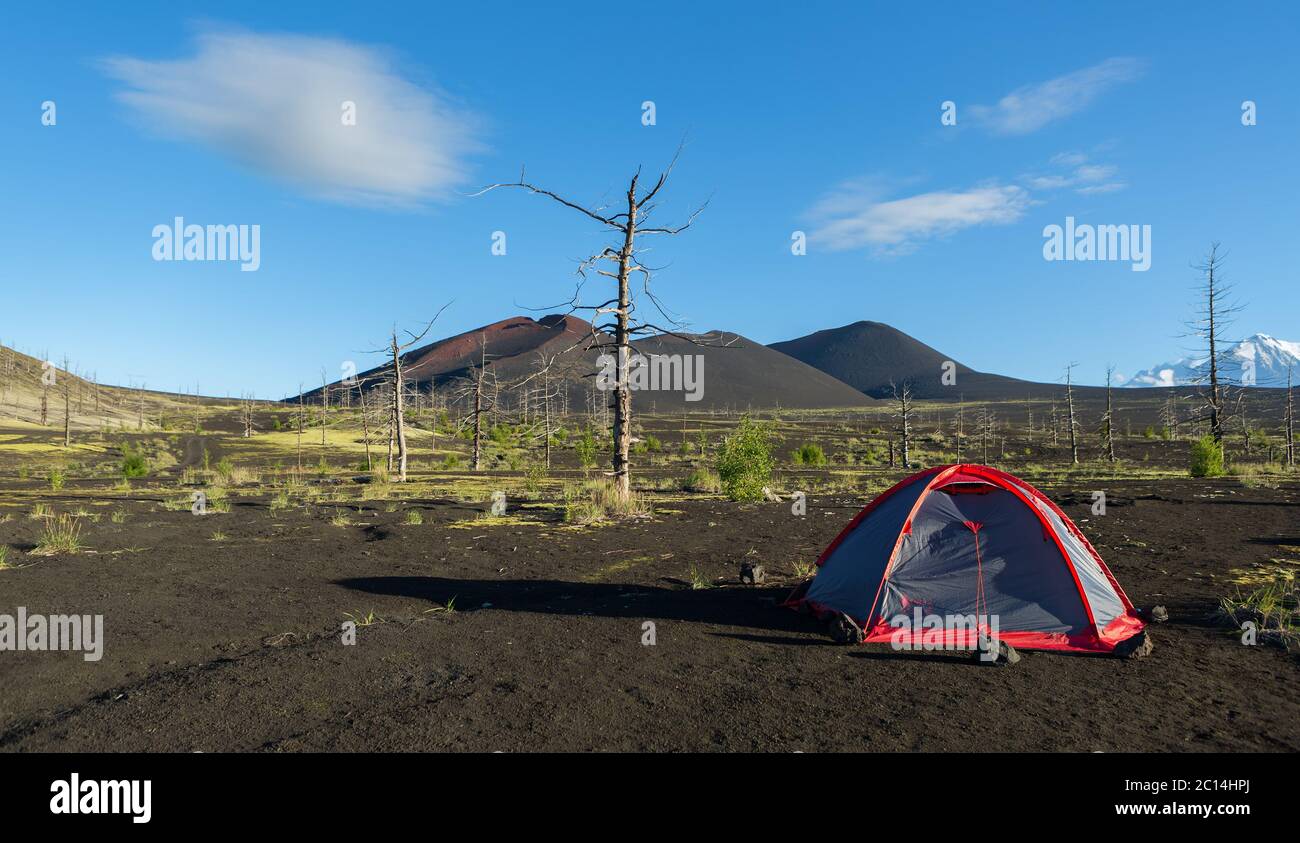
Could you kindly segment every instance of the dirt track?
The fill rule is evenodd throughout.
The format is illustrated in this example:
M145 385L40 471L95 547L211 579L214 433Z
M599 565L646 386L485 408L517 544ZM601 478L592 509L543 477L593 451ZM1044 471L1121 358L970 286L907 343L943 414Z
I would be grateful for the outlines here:
M689 588L691 565L707 577L734 582L738 562L750 550L775 573L790 575L793 561L811 560L858 508L852 499L811 498L808 517L795 518L783 504L665 501L654 520L590 530L562 529L552 507L524 508L525 524L447 526L477 515L473 507L446 501L420 501L424 524L403 524L403 510L355 512L353 526L333 526L318 509L270 512L263 502L236 502L231 513L201 517L137 505L125 524L95 523L82 538L96 553L46 558L0 574L0 611L103 613L107 639L103 661L88 664L76 653L0 653L0 750L997 750L1300 750L1300 661L1275 647L1246 647L1211 618L1219 595L1234 591L1229 571L1291 554L1300 541L1298 493L1167 481L1113 488L1107 516L1092 517L1085 503L1066 504L1138 606L1165 603L1174 619L1155 629L1156 652L1145 661L1032 653L1008 670L971 665L961 654L897 654L884 647L835 647L805 618L769 605L790 586ZM0 540L22 547L35 541L36 521L16 518L0 525ZM359 629L355 647L340 643L340 623L372 611L383 621ZM656 645L642 646L644 621L655 622Z

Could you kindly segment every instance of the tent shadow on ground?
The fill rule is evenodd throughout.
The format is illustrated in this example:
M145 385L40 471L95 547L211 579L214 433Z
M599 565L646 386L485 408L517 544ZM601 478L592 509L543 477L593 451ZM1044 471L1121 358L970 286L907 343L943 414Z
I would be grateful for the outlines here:
M457 612L475 612L490 604L490 610L566 616L585 616L685 622L749 628L776 633L819 633L820 626L795 612L777 605L789 592L789 587L720 587L701 589L620 583L592 583L549 580L488 580L409 576L342 578L334 584L356 591L422 600L439 607L453 601Z

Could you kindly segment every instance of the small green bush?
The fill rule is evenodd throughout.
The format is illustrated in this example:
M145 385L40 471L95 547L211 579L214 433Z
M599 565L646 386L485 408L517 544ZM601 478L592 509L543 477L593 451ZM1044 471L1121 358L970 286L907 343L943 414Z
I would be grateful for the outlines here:
M597 444L591 429L587 428L583 431L582 435L575 443L574 448L582 468L590 468L596 464Z
M121 473L124 478L137 478L146 476L149 472L149 466L148 462L142 453L128 443L123 445L122 452Z
M1206 435L1192 443L1190 472L1192 477L1219 477L1225 475L1224 456L1221 445L1210 435Z
M795 464L816 467L824 466L828 461L821 446L815 443L805 443L792 453L792 458Z
M724 439L716 460L716 468L724 491L733 501L758 501L763 499L763 487L770 484L773 467L770 426L745 415L735 431Z

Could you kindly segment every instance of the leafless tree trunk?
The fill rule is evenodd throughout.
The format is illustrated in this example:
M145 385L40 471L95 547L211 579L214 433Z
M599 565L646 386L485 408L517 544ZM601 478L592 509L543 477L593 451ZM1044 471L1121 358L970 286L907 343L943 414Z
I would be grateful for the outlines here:
M1292 367L1288 366L1286 410L1285 417L1285 449L1287 466L1293 468L1295 464L1295 440L1293 398Z
M905 379L901 385L895 385L891 379L891 388L898 407L896 413L899 419L899 430L901 438L901 455L904 469L910 468L910 446L911 416L913 409L911 384Z
M63 368L63 382L62 389L64 401L64 409L65 413L64 426L64 447L70 447L71 442L70 433L71 397L71 377L68 372L69 363L65 356Z
M962 451L964 430L963 429L963 412L964 396L959 396L959 403L957 408L956 421L956 463L962 463Z
M1238 412L1243 440L1243 446L1245 455L1249 458L1251 451L1251 439L1248 415L1245 408L1245 393L1243 391L1238 402Z
M1114 424L1112 386L1114 366L1107 367L1107 390L1106 395L1107 399L1106 410L1103 422L1104 445L1107 459L1113 464L1116 460L1114 444Z
M403 356L407 350L422 340L448 305L443 305L418 334L406 331L407 341L399 342L396 326L392 330L387 350L391 360L393 394L391 400L391 422L389 452L389 472L393 470L392 448L395 442L397 449L397 460L398 482L405 482L407 478L408 451L405 424Z
M1240 307L1230 302L1231 286L1224 282L1222 270L1225 256L1220 255L1218 242L1212 244L1206 258L1194 268L1202 273L1204 280L1199 288L1200 302L1196 316L1187 324L1189 335L1198 339L1206 353L1206 359L1198 373L1197 382L1202 386L1202 397L1207 407L1211 433L1215 441L1222 447L1226 411L1223 384L1229 380L1222 371L1222 357L1226 355L1229 345L1223 335L1234 314L1240 311Z
M329 390L326 371L322 366L321 373L322 382L321 399L321 445L323 449L326 445L326 434Z
M297 468L300 473L302 470L302 439L304 428L304 410L303 399L302 384L300 381L298 399L297 432Z
M361 417L363 428L363 435L367 466L367 472L373 471L373 465L370 448L371 443L368 410L364 388L359 388L358 393L358 400L361 406Z
M1079 464L1077 433L1077 423L1074 410L1072 387L1072 369L1076 364L1072 363L1067 366L1066 372L1067 378L1066 384L1067 412L1067 420L1070 439L1071 458L1072 464Z
M250 393L243 393L241 397L240 415L243 429L243 438L252 438L254 430L254 414L253 395Z
M653 200L665 184L673 168L671 163L652 188L638 197L639 171L632 177L626 195L626 210L610 216L604 208L590 209L526 182L522 175L517 183L488 185L480 194L501 187L514 187L545 196L600 223L621 239L617 246L609 246L580 264L580 275L588 268L616 283L616 295L598 305L585 307L577 304L577 292L571 304L572 309L591 310L598 314L612 314L615 320L609 325L593 326L593 339L588 348L612 348L615 354L616 376L613 401L614 415L612 428L613 440L612 473L617 493L624 498L630 495L631 387L628 376L632 352L631 342L634 335L644 333L673 333L662 328L633 319L634 304L630 284L632 273L642 275L645 293L658 307L658 302L649 290L652 273L637 257L637 237L655 234L675 235L687 229L704 207L697 209L683 225L675 227L645 226L644 222L654 210ZM599 339L598 331L613 330L613 343ZM603 261L613 265L613 270L603 269Z

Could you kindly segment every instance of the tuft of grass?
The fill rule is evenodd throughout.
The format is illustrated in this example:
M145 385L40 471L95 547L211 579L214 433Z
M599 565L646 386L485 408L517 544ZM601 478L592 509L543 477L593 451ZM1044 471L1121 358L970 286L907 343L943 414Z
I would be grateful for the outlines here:
M354 622L357 627L364 627L385 622L383 618L377 615L373 610L363 613L359 610L355 613L345 612L344 615Z
M407 511L405 518L405 523L409 525L419 525L423 523L423 517L420 511L421 510L413 509Z
M793 564L793 570L794 574L797 578L804 579L814 576L816 572L816 565L810 562L798 561Z
M34 505L29 517L34 520L49 518L53 515L53 510L47 505L42 503L38 503Z
M0 545L0 570L4 570L13 567L8 561L9 549L9 545Z
M604 521L649 515L653 509L641 496L633 492L626 497L619 495L616 484L609 478L584 482L580 487L568 487L565 491L565 503L564 520L570 524L589 525Z
M49 486L52 491L58 491L62 490L66 482L66 475L61 468L52 468L47 475L47 481Z
M717 473L707 468L696 468L689 473L685 479L681 481L681 490L697 493L719 493L722 488L721 479Z
M220 531L216 531L211 535L210 540L216 542L222 542L227 540L228 536L224 532Z
M330 520L330 524L337 527L346 527L351 526L352 523L349 517L344 513L339 512L335 514Z
M425 610L423 614L452 614L456 613L455 604L457 597L453 595L444 605L438 606Z
M82 549L80 538L81 526L79 520L65 513L45 521L42 534L32 554L44 556L62 553L75 553Z
M692 590L701 590L713 588L713 583L698 569L696 565L692 564L689 572L689 576Z
M1240 630L1247 621L1253 623L1259 640L1276 644L1290 651L1300 650L1300 588L1294 570L1278 571L1270 581L1246 594L1239 592L1235 595L1222 598L1220 602L1220 614Z
M289 508L292 502L289 494L287 490L281 490L270 500L269 507L272 512Z

